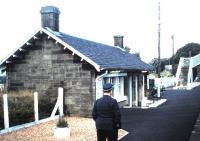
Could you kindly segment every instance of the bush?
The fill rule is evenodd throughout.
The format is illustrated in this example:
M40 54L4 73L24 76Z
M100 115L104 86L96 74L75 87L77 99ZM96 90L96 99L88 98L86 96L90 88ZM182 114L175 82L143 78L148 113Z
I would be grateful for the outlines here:
M8 94L8 100L9 116L10 126L13 126L22 124L34 121L34 104L33 93L29 91L22 91L18 92L12 92Z
M162 72L161 72L160 76L163 77L169 77L173 76L171 72L170 71L166 71L166 70Z
M0 96L0 111L1 114L2 113L1 115L0 113L0 116L0 130L4 128L4 121L3 116L3 98L1 93Z
M51 114L56 103L56 99L52 100L51 99L49 96L46 95L44 96L39 97L38 105L39 111L39 119L43 119L51 116Z
M63 117L65 116L59 116L59 119L57 123L57 127L61 128L68 127L68 123L67 120Z
M20 91L16 92L9 92L8 95L9 121L10 127L22 124L31 122L35 120L34 117L34 101L33 92L29 91ZM38 107L39 109L39 119L46 118L50 116L55 104L56 99L51 102L49 97L47 96L41 96L39 95ZM4 128L4 115L2 114L0 114L0 130ZM0 109L0 113L3 113L3 98L1 93L0 98L0 105L1 103Z

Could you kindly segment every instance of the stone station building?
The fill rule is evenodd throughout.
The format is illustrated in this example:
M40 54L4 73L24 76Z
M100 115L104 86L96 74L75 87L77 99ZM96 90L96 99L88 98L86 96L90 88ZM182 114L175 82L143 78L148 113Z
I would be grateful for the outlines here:
M7 78L6 85L7 90L24 90L28 89L36 91L40 94L46 95L57 96L57 91L58 87L64 87L64 103L67 108L65 110L72 115L86 116L90 116L94 101L103 95L102 87L104 83L109 82L114 84L114 96L121 106L127 105L131 107L134 106L142 106L142 102L145 97L145 91L148 87L147 75L149 71L153 70L153 68L141 60L136 56L127 52L123 49L123 36L115 36L115 46L111 46L83 39L66 34L59 31L59 16L60 12L58 8L51 6L42 7L41 11L42 27L35 32L23 45L17 48L7 57L1 61L0 66L2 71L6 71Z

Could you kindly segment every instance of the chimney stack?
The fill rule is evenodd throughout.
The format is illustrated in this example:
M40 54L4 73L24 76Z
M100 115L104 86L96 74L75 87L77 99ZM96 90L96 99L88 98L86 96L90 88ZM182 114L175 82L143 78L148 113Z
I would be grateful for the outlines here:
M123 37L125 36L119 35L115 35L114 38L114 46L118 46L122 48L124 47L123 44Z
M54 31L59 31L59 16L60 12L58 8L53 6L44 6L46 7L42 7L40 12L41 14L41 25L43 28L47 27L53 30Z

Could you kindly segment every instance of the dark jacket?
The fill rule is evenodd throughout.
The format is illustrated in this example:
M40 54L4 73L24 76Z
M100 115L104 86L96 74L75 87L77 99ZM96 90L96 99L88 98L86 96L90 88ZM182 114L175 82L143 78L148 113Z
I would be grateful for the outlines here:
M92 115L92 116L96 123L96 128L98 129L109 130L117 128L120 129L121 127L121 116L118 104L116 100L109 96L105 95L104 96L96 101L93 108Z

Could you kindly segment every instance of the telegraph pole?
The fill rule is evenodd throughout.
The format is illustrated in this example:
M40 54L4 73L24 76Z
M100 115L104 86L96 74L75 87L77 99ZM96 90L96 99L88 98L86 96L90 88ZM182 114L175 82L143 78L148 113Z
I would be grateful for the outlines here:
M160 42L161 30L161 26L160 13L160 0L158 0L158 78L160 78L161 66L160 53Z
M173 33L171 37L172 41L172 56L174 56L174 35Z

